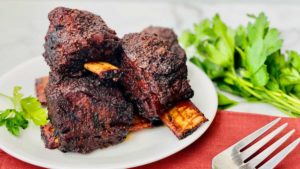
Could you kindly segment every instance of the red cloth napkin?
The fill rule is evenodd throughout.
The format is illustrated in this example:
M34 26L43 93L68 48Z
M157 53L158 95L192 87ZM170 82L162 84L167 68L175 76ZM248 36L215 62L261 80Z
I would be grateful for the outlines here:
M147 165L136 168L134 169L211 169L211 162L213 157L249 134L273 120L276 117L253 114L219 111L214 121L205 134L194 143L182 151L160 161ZM0 169L33 169L39 168L22 162L0 151ZM300 169L300 146L298 146L289 156L278 165L278 169ZM280 147L279 150L283 148L294 140L300 136L300 119L283 118L278 126L288 121L289 125L279 137L285 134L290 130L295 128L297 131L286 143L286 144Z

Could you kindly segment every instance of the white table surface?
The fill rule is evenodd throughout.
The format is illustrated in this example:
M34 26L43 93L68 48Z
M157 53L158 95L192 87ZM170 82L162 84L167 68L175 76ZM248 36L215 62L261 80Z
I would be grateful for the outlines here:
M234 27L240 24L245 24L248 20L245 14L250 13L257 14L263 10L268 16L272 26L278 27L283 33L282 35L285 41L284 46L286 48L300 51L300 23L299 19L300 7L296 0L284 1L274 0L267 3L261 3L258 0L246 3L242 1L231 0L220 3L216 0L212 1L137 1L98 1L86 0L82 1L76 0L70 1L50 0L52 1L36 0L19 1L11 0L9 1L0 1L0 75L6 72L16 65L34 57L42 57L44 38L48 25L47 13L56 6L63 6L87 10L93 12L102 16L109 26L116 30L120 38L126 33L138 31L149 25L156 25L172 27L178 33L185 29L192 27L193 23L201 20L207 17L212 17L215 13L219 13L225 22ZM283 115L278 110L271 106L263 104L247 103L243 102L229 110L278 115Z

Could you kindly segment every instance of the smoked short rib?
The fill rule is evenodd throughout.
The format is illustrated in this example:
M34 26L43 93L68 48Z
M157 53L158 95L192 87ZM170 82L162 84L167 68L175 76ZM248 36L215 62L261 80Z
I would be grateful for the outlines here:
M53 127L52 133L48 128L42 127L42 136L48 148L56 148L51 146L56 145L62 152L73 152L88 153L99 148L104 148L119 143L125 139L129 131L133 117L132 105L124 99L123 95L119 88L113 84L104 83L96 76L91 76L76 78L66 78L62 81L58 82L56 80L52 81L52 77L50 75L50 80L46 90L47 104L50 123L49 125ZM59 143L53 142L53 140Z
M116 32L108 27L101 17L87 11L83 11L75 9L71 9L62 7L58 7L51 11L48 16L50 23L45 39L45 43L44 45L45 51L43 55L47 63L50 67L53 75L62 76L68 75L69 76L74 76L81 75L84 70L83 66L85 62L98 61L104 61L118 65L118 57L117 57L121 47L119 38L116 36Z
M133 33L125 35L122 40L123 53L121 59L121 67L124 72L124 77L122 81L127 94L137 108L141 116L153 121L160 119L159 115L173 107L177 103L181 101L190 99L193 95L193 91L187 79L187 74L186 57L170 51L172 46L168 42L157 36L152 34L141 32L143 33Z

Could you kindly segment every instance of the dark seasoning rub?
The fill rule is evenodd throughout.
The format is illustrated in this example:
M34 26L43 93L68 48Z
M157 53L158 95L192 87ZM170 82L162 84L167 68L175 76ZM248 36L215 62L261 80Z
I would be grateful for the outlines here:
M45 51L43 55L52 72L61 75L76 76L84 71L83 64L89 61L106 61L118 65L116 57L120 49L120 41L116 34L116 32L107 26L100 16L95 15L89 12L58 7L51 11L48 16L50 23L47 34L45 38Z
M132 119L132 105L126 101L117 86L113 85L102 84L97 76L89 76L76 79L66 78L59 83L52 83L50 82L46 90L49 116L51 123L58 132L59 144L59 149L63 151L72 151L85 153L98 148L103 148L120 142L127 136Z
M41 101L47 105L49 116L49 123L41 128L41 134L47 148L60 150L64 152L71 152L88 153L99 148L104 148L122 142L130 131L135 131L140 128L151 127L149 121L153 124L162 120L173 132L178 129L181 139L190 134L207 120L204 116L192 103L189 99L193 97L194 93L187 78L186 54L178 43L176 35L172 29L160 27L149 27L138 33L131 33L124 36L121 40L117 37L116 32L107 26L101 17L86 11L57 7L49 13L50 26L46 35L44 47L45 51L43 55L51 70L49 74L49 83L47 77L37 81L37 92ZM85 69L86 63L92 63L98 61L107 62L121 69L109 70L101 74L94 74ZM191 109L194 113L180 112L178 104ZM177 117L188 120L189 126L176 121ZM41 91L48 82L44 95ZM196 117L199 123L193 124ZM162 117L173 117L171 119Z
M159 115L171 108L177 103L184 100L187 100L193 96L193 91L191 88L187 79L187 73L186 58L185 54L172 52L172 50L181 50L180 46L174 48L170 41L165 40L154 34L142 32L143 33L133 33L125 35L122 40L122 47L124 51L122 58L122 62L121 67L124 69L125 73L122 83L125 87L128 94L135 104L136 103L138 109L142 116L151 120L155 120L159 119Z
M118 59L117 54L120 49L120 42L115 32L105 24L101 17L88 12L59 7L50 12L49 16L50 24L46 37L44 57L51 69L49 82L46 91L47 104L50 123L41 129L43 138L47 148L57 148L64 152L74 152L87 153L99 148L102 148L122 142L128 133L130 125L132 122L132 107L131 103L127 102L119 88L117 83L108 80L109 76L103 79L84 70L83 66L85 62L98 61L104 61L118 65Z
M179 44L177 36L173 30L169 28L153 26L150 26L146 28L141 32L151 34L157 36L163 40L167 42L168 47L170 47L170 51L178 55L179 59L180 59L185 62L186 62L186 55L184 49L183 50Z

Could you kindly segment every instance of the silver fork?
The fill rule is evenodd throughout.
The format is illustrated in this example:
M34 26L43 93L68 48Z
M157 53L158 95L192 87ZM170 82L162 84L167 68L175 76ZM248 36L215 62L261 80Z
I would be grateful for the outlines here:
M290 131L270 146L260 153L248 161L244 162L246 160L250 157L277 135L285 128L289 125L286 123L282 125L254 144L249 147L245 150L241 152L241 150L247 146L254 141L281 120L280 118L275 119L275 120L254 132L238 142L219 154L213 158L212 163L213 169L254 169L273 152L287 140L295 131L294 129ZM300 142L300 137L294 141L294 142L290 144L269 160L258 169L272 169L282 161L291 151L295 149Z

